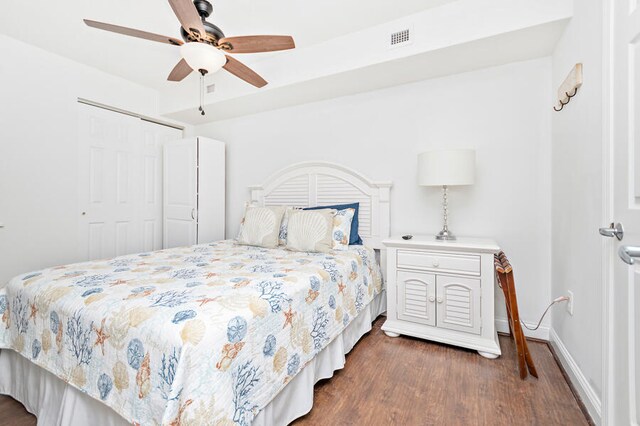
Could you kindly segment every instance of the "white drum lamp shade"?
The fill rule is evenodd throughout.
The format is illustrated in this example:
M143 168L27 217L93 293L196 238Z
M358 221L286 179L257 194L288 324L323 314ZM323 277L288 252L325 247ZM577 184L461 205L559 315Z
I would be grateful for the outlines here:
M422 186L441 186L443 189L443 229L436 235L436 239L441 240L455 240L456 238L448 227L448 186L470 185L474 183L475 169L475 151L470 149L454 149L452 150L442 150L430 151L419 154L418 159L418 184Z
M430 151L419 154L418 161L418 184L422 186L446 186L469 185L474 184L475 168L475 151L470 149L453 149L451 150L440 150Z
M189 42L182 45L180 49L181 55L191 68L196 71L204 70L208 73L214 73L221 69L227 62L225 54L215 47L205 43L193 42Z

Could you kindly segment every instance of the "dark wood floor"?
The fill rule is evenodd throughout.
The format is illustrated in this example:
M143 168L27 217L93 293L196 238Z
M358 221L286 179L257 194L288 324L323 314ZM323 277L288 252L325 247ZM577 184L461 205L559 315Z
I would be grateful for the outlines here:
M295 426L314 425L582 425L589 425L546 343L530 342L529 346L540 375L539 379L530 378L525 381L519 379L515 362L513 341L504 335L499 338L504 355L493 361L479 356L476 352L405 337L389 338L380 330L384 317L375 322L373 331L363 338L348 356L345 369L338 371L332 379L316 384L313 410L309 414L295 422ZM20 404L8 397L0 396L0 425L34 426L37 422Z

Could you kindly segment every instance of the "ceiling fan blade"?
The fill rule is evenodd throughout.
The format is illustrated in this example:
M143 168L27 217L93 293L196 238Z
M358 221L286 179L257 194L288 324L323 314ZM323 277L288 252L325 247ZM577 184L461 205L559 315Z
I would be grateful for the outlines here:
M173 45L183 45L182 41L174 38L125 27L84 19L85 24L90 27L134 37L140 38Z
M237 77L259 88L263 87L269 83L259 75L241 62L230 56L226 54L227 62L223 67L226 70Z
M187 63L183 58L172 70L168 77L168 81L173 81L177 82L181 81L189 75L193 71L191 67Z
M198 32L201 38L205 38L206 32L200 16L192 1L190 0L169 0L169 2L182 27L189 33Z
M291 36L265 35L257 35L253 36L249 36L227 37L220 39L218 43L223 49L227 50L231 53L256 53L291 49L295 48L295 42Z

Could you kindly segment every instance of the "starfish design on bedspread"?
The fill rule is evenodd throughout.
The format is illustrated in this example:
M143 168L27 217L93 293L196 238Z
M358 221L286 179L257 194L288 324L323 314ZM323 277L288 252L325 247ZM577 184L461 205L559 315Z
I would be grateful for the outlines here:
M295 314L296 313L292 311L291 305L290 304L288 311L283 311L283 312L285 316L285 321L283 327L284 328L286 328L287 324L292 325L292 321L293 317Z
M189 399L179 407L179 411L177 417L168 425L173 426L181 426L182 424L182 420L181 420L185 410L186 410L188 406L192 404L193 400Z
M99 330L97 327L93 326L95 332L97 336L97 338L94 344L94 346L96 346L100 345L101 347L102 353L104 357L104 344L106 341L110 336L104 329L105 327L105 319L103 318Z
M30 314L29 319L33 319L35 324L36 316L38 309L35 303L30 303Z
M200 298L195 301L200 303L199 307L200 306L201 307L211 302L213 302L217 300L219 298L211 298L204 297Z
M346 284L345 286L342 281L338 284L338 293L340 293L344 294L344 289L346 288Z

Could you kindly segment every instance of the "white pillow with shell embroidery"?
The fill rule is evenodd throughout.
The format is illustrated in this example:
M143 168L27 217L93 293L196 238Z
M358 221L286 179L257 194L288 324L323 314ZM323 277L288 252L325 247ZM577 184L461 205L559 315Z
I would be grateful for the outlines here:
M294 210L289 213L287 229L287 241L286 248L295 251L320 252L329 252L333 247L333 223L336 210L332 209L322 209L320 210Z
M241 224L241 228L238 237L238 244L257 246L268 248L273 248L278 247L280 227L285 208L281 206L260 207L258 206L247 205L244 217Z
M279 233L279 246L286 246L287 234L288 223L289 217L292 211L301 209L291 206L286 206L282 221L281 221Z

